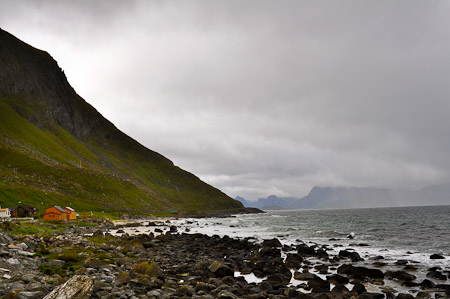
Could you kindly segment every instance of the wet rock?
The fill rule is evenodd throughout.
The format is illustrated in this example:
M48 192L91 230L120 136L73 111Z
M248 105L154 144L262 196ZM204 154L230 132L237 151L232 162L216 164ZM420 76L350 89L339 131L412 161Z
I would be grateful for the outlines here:
M267 291L271 291L273 289L271 285L271 284L266 281L263 281L258 284L258 287L262 292Z
M287 285L290 281L291 278L282 274L278 273L274 274L272 274L267 277L266 281L269 282L272 286L275 284Z
M394 298L399 299L414 299L414 295L413 297L411 294L401 293L400 293Z
M310 280L309 279L307 285L313 289L313 292L322 292L326 291L326 292L330 291L330 284L328 281L324 280L317 276Z
M221 278L227 276L234 276L234 271L229 267L217 261L214 261L209 267L209 271L211 271L217 277Z
M427 289L431 289L436 287L436 284L433 282L427 279L424 279L419 285L424 288Z
M277 248L271 247L263 247L257 254L258 257L261 258L268 258L281 257L281 250Z
M319 272L319 274L328 274L328 266L321 264L323 265L317 265L313 268Z
M299 280L307 281L315 278L318 275L312 274L314 273L304 272L302 273L297 271L294 274L294 279Z
M432 254L430 257L430 259L445 259L445 257L439 254Z
M292 269L296 269L300 268L301 264L303 260L301 256L298 254L296 254L288 253L286 257L285 262L286 266L287 266Z
M360 283L355 283L352 289L352 292L354 292L358 294L359 295L363 293L367 292L367 291L364 285Z
M358 297L358 299L382 299L386 296L384 294L380 293L372 293L367 292L360 294Z
M416 276L415 276L404 271L386 271L385 275L388 277L393 278L395 278L404 281L412 281L416 279Z
M344 294L348 295L350 292L346 286L342 284L338 284L330 291L334 293Z
M352 262L354 262L363 261L363 260L357 252L345 250L341 250L338 255L341 258L348 258L352 260Z
M352 265L348 264L343 264L345 265L341 265L337 270L337 274L344 274L356 277L360 277L379 278L384 278L384 275L382 271L377 269L373 269L364 267L356 267Z
M397 260L395 264L398 265L404 265L408 264L408 261L406 260Z
M415 298L425 298L423 299L427 298L431 298L432 297L429 293L423 292L419 292L417 293Z
M346 277L338 274L333 274L329 276L327 276L327 280L332 283L336 284L345 284L349 283L349 278Z
M450 284L438 284L437 283L436 288L444 290L447 295L450 295Z
M447 279L446 275L445 275L439 271L435 270L437 271L432 271L426 274L426 277L439 280L447 280Z
M272 238L274 239L265 240L262 242L262 246L265 247L282 247L282 245L280 241L276 238Z
M299 255L300 254L302 256L310 256L315 254L315 249L305 244L299 244L296 249Z

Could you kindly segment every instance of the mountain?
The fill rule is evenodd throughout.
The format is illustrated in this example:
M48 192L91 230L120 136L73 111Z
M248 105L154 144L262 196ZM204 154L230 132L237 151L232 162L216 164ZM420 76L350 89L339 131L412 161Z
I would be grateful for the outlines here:
M307 195L301 198L288 197L282 198L272 195L266 198L261 198L254 202L249 201L247 206L265 209L308 209L331 208L360 208L383 207L412 206L439 205L450 205L450 184L440 184L426 187L418 190L395 189L363 187L313 187Z
M234 198L236 199L235 200L239 201L240 202L246 207L250 206L249 205L245 198L238 196Z
M0 28L0 203L2 207L23 204L33 205L41 209L51 205L72 206L76 209L86 211L97 210L109 212L146 213L162 213L176 209L184 213L220 211L240 211L244 206L217 189L203 182L196 176L174 165L168 158L148 149L119 130L76 93L55 60L46 52L33 48Z
M308 195L298 200L289 207L292 208L349 208L358 207L362 208L388 206L399 206L399 204L396 192L390 189L378 188L339 187L313 187Z
M295 203L298 199L299 198L289 197L278 197L274 195L271 195L266 198L260 198L256 201L246 201L246 202L245 206L258 208L268 210L273 210L284 209L288 208Z

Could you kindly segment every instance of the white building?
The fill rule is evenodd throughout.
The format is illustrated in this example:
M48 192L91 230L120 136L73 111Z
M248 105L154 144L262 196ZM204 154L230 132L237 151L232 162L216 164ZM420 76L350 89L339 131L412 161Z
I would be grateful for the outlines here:
M6 218L11 217L11 214L9 209L7 208L0 208L0 218Z

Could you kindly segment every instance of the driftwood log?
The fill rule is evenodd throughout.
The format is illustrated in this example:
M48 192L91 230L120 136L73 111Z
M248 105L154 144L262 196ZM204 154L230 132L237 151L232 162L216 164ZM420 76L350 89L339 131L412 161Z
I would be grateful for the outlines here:
M87 293L89 292L93 284L93 280L89 277L85 275L76 275L63 284L54 289L51 293L44 297L44 299L82 299L86 298Z

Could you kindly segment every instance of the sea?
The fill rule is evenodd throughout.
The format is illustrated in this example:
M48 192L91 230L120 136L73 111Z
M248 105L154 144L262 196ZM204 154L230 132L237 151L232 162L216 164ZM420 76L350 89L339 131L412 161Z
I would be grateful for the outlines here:
M444 268L450 268L450 206L421 206L419 207L403 207L343 209L289 210L275 210L260 214L237 215L226 218L213 218L197 219L191 225L189 220L183 220L188 226L190 233L196 232L211 235L216 234L222 236L226 235L237 238L253 238L260 241L266 239L277 238L286 245L294 245L300 242L328 245L336 251L352 248L366 258L382 255L388 260L394 260L405 259L431 266L439 265ZM431 260L430 255L436 253L444 256L445 260ZM353 239L348 238L349 234L354 235Z

